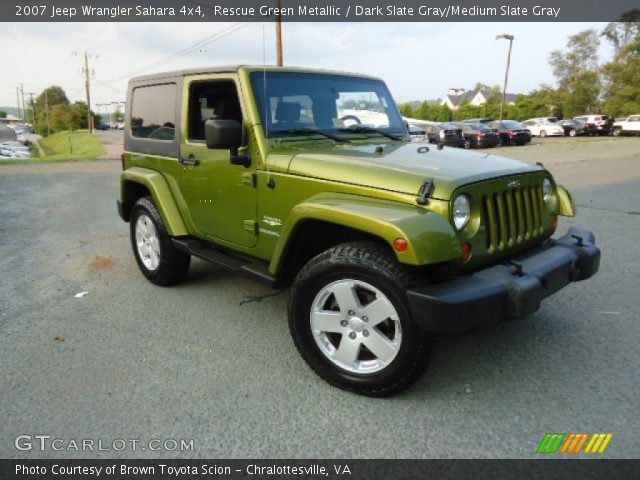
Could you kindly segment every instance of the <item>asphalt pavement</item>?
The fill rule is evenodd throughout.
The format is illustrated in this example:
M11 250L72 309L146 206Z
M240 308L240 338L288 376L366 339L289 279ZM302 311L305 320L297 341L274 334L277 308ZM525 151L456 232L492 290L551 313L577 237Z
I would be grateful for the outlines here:
M640 321L638 236L640 232L640 140L617 140L592 143L592 149L564 140L490 151L544 163L563 182L571 185L580 208L577 218L560 220L559 233L572 224L592 229L603 252L600 272L593 279L571 285L544 302L540 311L523 319L493 327L436 338L433 360L421 380L406 393L387 399L364 398L330 387L308 369L290 340L286 319L288 291L276 292L195 259L186 283L169 289L153 286L139 273L130 248L127 225L117 217L115 202L118 190L119 162L112 161L0 166L0 437L0 458L216 457L221 458L407 458L531 458L546 432L613 432L613 438L603 457L637 457L640 450ZM133 451L17 450L13 442L20 435L44 434L62 439L65 447L73 439L96 439L112 446L114 439L193 439L192 451Z

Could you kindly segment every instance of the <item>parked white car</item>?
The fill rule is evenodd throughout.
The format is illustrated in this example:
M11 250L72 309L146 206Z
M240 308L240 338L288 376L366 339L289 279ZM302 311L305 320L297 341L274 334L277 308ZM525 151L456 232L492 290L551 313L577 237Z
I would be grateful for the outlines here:
M3 157L14 158L28 158L32 156L29 148L23 145L18 142L12 141L0 143L0 153Z
M523 122L527 129L531 131L532 136L546 137L547 136L564 136L564 130L562 126L558 124L549 121L545 119L530 119Z
M627 135L640 135L640 114L635 114L637 115L632 115L623 120L614 122L613 125L613 130L612 132L614 136Z
M552 123L554 123L558 122L558 118L554 116L550 116L552 117L537 117L529 119L530 120L542 121L546 121Z

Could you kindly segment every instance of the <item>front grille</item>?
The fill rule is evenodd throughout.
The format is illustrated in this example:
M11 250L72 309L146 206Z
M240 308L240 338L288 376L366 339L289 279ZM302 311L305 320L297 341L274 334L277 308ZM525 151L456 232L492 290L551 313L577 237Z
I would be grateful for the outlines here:
M482 200L487 247L488 251L500 250L523 242L536 237L544 232L545 227L546 209L541 186L530 186L512 189L501 192L483 196Z

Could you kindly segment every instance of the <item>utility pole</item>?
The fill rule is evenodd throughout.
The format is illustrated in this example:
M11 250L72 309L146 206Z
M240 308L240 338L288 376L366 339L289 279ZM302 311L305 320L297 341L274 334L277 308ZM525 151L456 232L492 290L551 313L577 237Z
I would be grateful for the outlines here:
M89 133L93 133L93 120L91 114L90 88L90 75L88 61L88 54L85 50L84 55L84 66L85 80L85 84L87 103L87 113L88 127Z
M37 115L33 96L34 96L35 93L33 92L27 92L27 93L30 97L30 102L32 111L33 125L35 129Z
M85 80L86 101L87 107L87 122L89 133L93 133L94 127L93 123L93 119L91 115L91 108L90 85L90 79L91 71L89 68L89 57L92 56L97 59L97 56L89 54L89 52L85 51L82 54L84 58L84 65L82 69L82 73L84 74ZM73 52L74 55L79 55L77 52Z
M48 137L51 133L50 122L49 110L48 97L48 90L46 89L44 90L45 98L45 109L47 128L47 135Z
M24 90L22 82L20 85L21 98L22 112L23 118L23 122L27 121L26 120L26 111L24 97Z
M282 33L281 8L281 0L276 0L276 35L277 57L277 66L283 66L283 58L282 37Z
M500 110L499 125L502 124L504 109L506 95L506 91L507 85L510 66L510 61L514 36L509 34L503 34L496 36L496 40L503 39L509 40L509 45L506 69L503 88L501 105Z
M22 116L20 98L20 88L18 87L16 87L16 96L18 112L18 118L22 120Z

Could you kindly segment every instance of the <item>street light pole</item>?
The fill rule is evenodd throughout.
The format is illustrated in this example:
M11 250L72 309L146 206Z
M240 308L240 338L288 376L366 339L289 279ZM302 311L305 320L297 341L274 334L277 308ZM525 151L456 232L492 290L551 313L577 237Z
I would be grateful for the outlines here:
M512 47L514 36L510 34L502 34L496 36L496 40L503 39L509 40L509 46L507 59L507 63L503 88L501 105L500 109L499 124L502 124L506 94L507 85L510 66L510 61L511 57Z
M459 95L460 95L465 92L465 88L450 88L448 92L449 95L454 95L455 97L455 101L453 105L453 109L452 120L455 120L457 117L457 111L459 107Z

